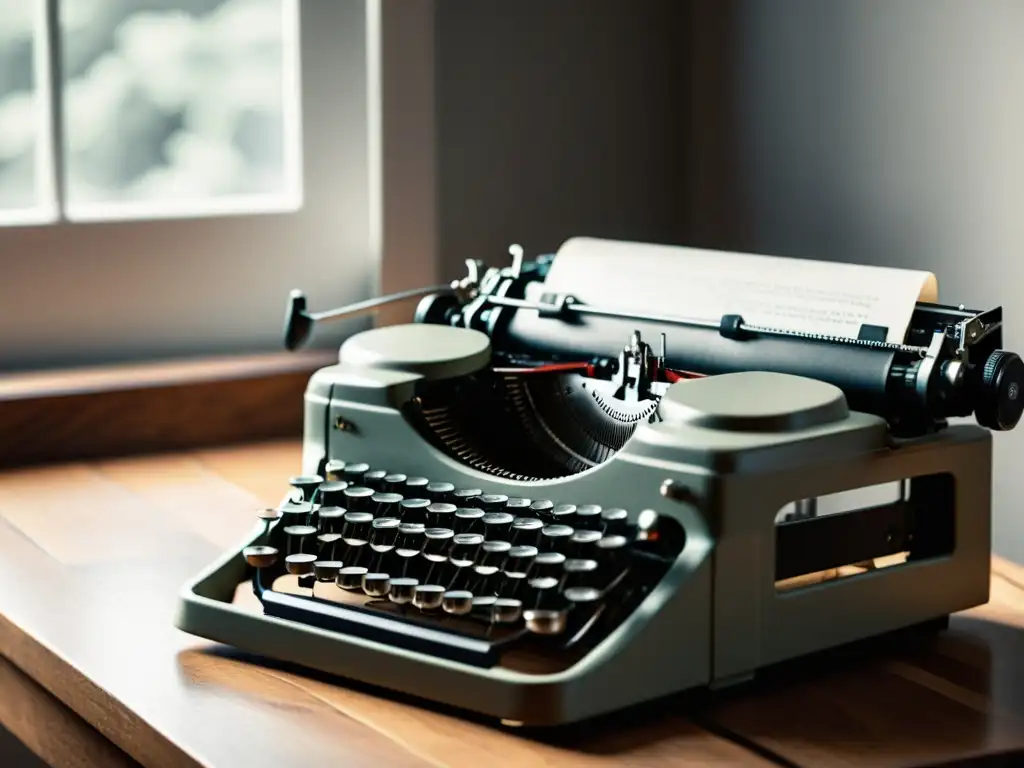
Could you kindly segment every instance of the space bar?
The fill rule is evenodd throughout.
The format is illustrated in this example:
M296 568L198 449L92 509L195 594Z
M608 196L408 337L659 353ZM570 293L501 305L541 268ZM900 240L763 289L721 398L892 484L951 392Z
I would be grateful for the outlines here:
M420 626L403 620L375 614L367 610L340 606L267 589L261 597L266 614L273 617L308 624L319 628L381 643L432 656L481 667L490 667L497 663L498 655L493 645L486 641Z

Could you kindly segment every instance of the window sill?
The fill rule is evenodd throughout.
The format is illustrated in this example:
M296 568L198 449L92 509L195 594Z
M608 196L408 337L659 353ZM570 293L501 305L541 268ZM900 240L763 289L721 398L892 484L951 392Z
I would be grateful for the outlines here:
M311 372L336 360L335 352L305 352L201 359L133 365L84 368L0 376L0 465L5 467L160 452L302 436L303 393Z

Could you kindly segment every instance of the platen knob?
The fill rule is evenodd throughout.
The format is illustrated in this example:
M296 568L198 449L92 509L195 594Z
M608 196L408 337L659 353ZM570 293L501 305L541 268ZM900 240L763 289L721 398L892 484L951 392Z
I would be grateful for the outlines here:
M975 413L979 424L990 429L1004 431L1014 429L1024 412L1024 362L1017 354L1001 350L997 350L989 355L982 370L980 386L979 401Z

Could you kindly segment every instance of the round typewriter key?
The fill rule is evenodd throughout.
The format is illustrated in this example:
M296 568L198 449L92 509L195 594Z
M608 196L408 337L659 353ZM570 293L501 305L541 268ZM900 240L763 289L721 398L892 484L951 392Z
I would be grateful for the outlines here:
M316 560L316 555L312 554L295 553L287 556L285 560L288 573L301 576L310 574L314 570L313 565Z
M373 517L370 512L348 512L344 515L342 527L342 535L345 542L352 546L359 546L367 543L371 537Z
M301 552L307 541L318 534L316 527L305 525L291 525L284 528L284 532L288 539L288 549L289 553L296 553Z
M541 531L544 526L544 522L538 518L524 517L516 517L512 524L510 536L511 542L518 545L535 545L539 542Z
M366 472L370 471L370 466L365 463L352 463L346 465L343 471L343 479L352 484L362 484L364 476Z
M578 529L593 530L602 531L604 526L601 520L602 507L600 505L589 504L577 506L574 526Z
M526 627L532 633L543 635L553 635L562 633L566 627L568 613L562 610L533 609L522 612Z
M399 517L401 512L400 505L404 498L400 494L388 492L376 492L371 498L371 502L375 517Z
M463 533L479 532L482 531L482 520L484 513L482 509L472 508L457 508L455 514L455 520L454 525L456 530Z
M557 552L541 552L535 556L532 569L530 573L531 578L553 578L557 581L562 574L563 570L563 566L566 560L565 555Z
M521 511L528 510L532 503L530 499L522 498L509 498L506 504L506 508L514 514L517 514Z
M318 475L303 476L296 476L289 479L289 485L302 492L303 500L310 501L314 492L325 479Z
M405 484L406 491L404 495L410 498L426 498L426 489L430 482L427 478L421 477L407 477Z
M381 553L389 551L394 548L398 538L401 523L399 519L395 517L381 517L373 520L372 525L372 531L370 541L371 548L376 552Z
M455 505L449 503L435 502L426 507L425 511L427 524L434 527L451 527L454 523L454 515L457 509Z
M461 568L470 566L474 563L484 539L483 535L478 533L460 533L454 535L449 553L449 560L454 566Z
M289 502L278 508L281 513L282 525L287 526L297 524L305 524L306 520L312 515L313 509L313 505L306 502Z
M325 480L332 481L342 480L345 467L345 462L340 460L330 460L325 465L324 470Z
M424 533L425 538L422 551L423 556L432 562L442 562L447 560L449 551L454 535L454 531L449 528L435 527L433 528L427 528Z
M389 492L399 492L403 489L408 478L405 474L397 473L392 473L385 476L382 481L382 486L381 490Z
M328 582L335 581L338 573L344 565L340 561L322 560L316 560L313 565L313 572L318 582Z
M369 471L364 474L363 481L365 485L377 491L384 491L384 480L388 473L384 470L375 469Z
M505 512L488 512L483 516L482 521L485 538L489 540L500 540L504 541L509 539L514 519L512 514Z
M368 573L368 569L364 567L352 566L348 566L340 569L336 577L336 583L338 587L347 591L356 591L362 589L362 579Z
M553 507L550 514L552 520L558 523L565 524L572 523L576 514L577 509L576 505L570 504L560 504Z
M398 537L396 541L395 554L404 558L410 558L419 555L425 540L425 528L422 524L414 523L403 523L399 527Z
M497 601L497 597L492 595L477 595L472 598L472 611L477 614L482 614L490 618L494 605Z
M597 544L603 536L601 532L595 530L577 529L570 538L569 547L571 554L576 557L592 557L597 555Z
M443 586L439 585L428 584L415 587L412 603L418 608L422 610L434 610L442 606L445 589Z
M339 532L343 518L347 511L345 508L337 506L325 506L318 509L318 522L321 533L332 533Z
M425 489L427 498L434 502L447 502L454 493L455 487L452 483L446 482L432 482L427 485Z
M453 494L453 500L457 505L468 506L476 506L475 502L474 504L467 503L471 500L474 500L483 495L482 489L462 489L456 490Z
M445 612L454 615L459 616L467 614L471 612L473 607L473 593L462 590L446 591L442 598L442 607Z
M605 527L605 533L610 534L619 534L624 532L628 526L628 512L624 509L618 508L604 509L601 514L601 519Z
M484 494L479 497L478 502L481 507L487 512L503 510L509 501L508 495L494 494Z
M523 610L523 605L521 601L517 599L505 598L499 598L495 600L492 610L493 620L497 623L515 623L521 618Z
M399 504L399 515L404 523L425 523L427 518L426 511L430 504L430 500L423 498L405 498Z
M409 604L413 599L416 589L419 584L418 580L413 578L394 578L390 580L390 587L388 597L392 602L401 605Z
M601 600L601 592L597 589L593 587L581 586L575 587L567 587L563 592L566 599L572 603L579 604L593 603Z
M530 510L533 515L539 518L547 520L551 518L551 512L555 506L551 500L536 500L530 506Z
M506 541L489 540L483 543L474 569L479 575L487 576L495 573L501 569L511 548L511 544Z
M598 565L597 561L589 559L574 559L566 559L563 565L564 571L563 587L566 588L577 586L590 586L594 584L598 569Z
M242 553L248 565L258 569L267 568L273 566L277 561L279 553L276 548L268 546L250 546L243 549Z
M570 539L575 530L570 526L558 524L552 524L544 527L541 532L541 541L539 548L544 551L552 551L566 553Z
M514 546L508 551L506 561L503 569L507 577L520 578L524 578L529 572L533 564L534 560L539 554L536 547L525 545Z
M601 538L596 544L597 554L600 560L610 560L619 561L628 555L629 547L629 542L624 536L618 535L611 535Z
M318 497L319 503L323 506L343 506L346 502L346 498L344 492L350 485L344 481L325 481L319 485L319 492Z
M363 592L371 597L377 598L381 598L387 595L390 590L390 576L385 573L367 573L362 576L361 585Z
M282 517L282 513L279 509L273 508L265 508L258 511L257 515L259 519L269 524L270 523L277 520Z
M337 533L324 533L317 536L318 548L321 557L326 560L333 560L337 546L337 542L341 540L341 535Z
M343 506L352 511L368 511L371 503L371 499L375 492L370 488L363 486L350 486L342 491L345 501Z

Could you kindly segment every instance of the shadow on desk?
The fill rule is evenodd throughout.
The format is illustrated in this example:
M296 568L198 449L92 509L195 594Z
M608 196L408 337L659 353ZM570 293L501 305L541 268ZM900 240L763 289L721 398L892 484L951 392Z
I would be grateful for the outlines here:
M670 755L687 729L702 728L760 755L765 761L785 765L948 765L1024 765L1024 705L1024 663L1019 653L1000 654L1000 665L1015 664L1013 669L995 669L992 649L1024 647L1024 629L981 619L956 617L947 631L936 634L935 624L777 666L753 683L714 695L693 694L660 700L584 723L556 729L503 729L492 721L369 686L262 659L221 646L181 652L178 658L182 675L221 696L281 698L281 705L294 704L296 687L302 689L322 705L369 724L406 743L431 742L437 750L471 748L475 741L495 750L495 736L503 753L514 742L606 757L627 754L633 764L656 755ZM990 756L979 762L961 762L986 752Z

